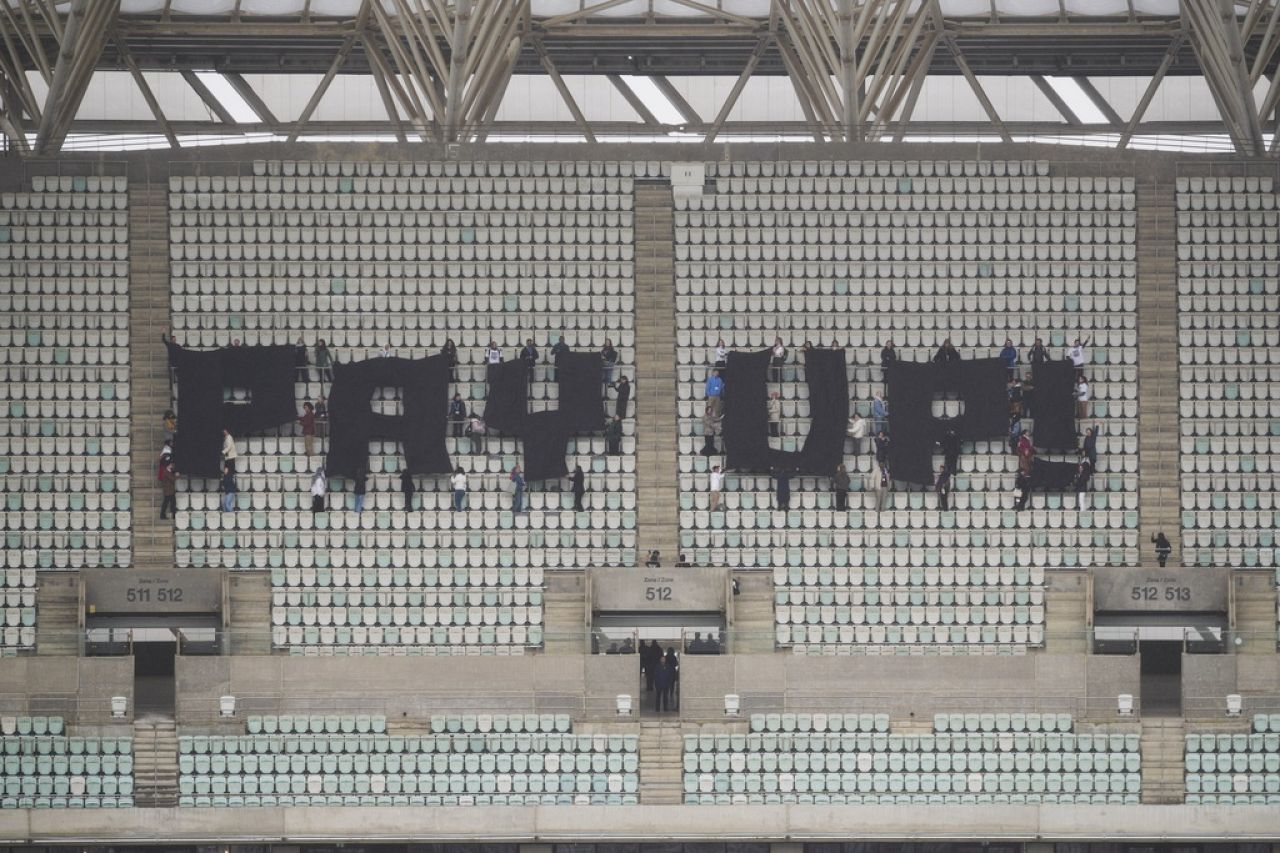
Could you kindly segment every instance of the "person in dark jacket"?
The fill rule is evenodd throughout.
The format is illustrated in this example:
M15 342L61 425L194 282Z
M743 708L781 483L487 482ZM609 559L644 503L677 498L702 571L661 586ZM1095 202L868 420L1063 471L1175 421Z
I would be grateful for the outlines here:
M319 339L315 347L314 362L316 369L317 381L333 383L333 357L324 339Z
M171 511L176 517L176 487L177 473L173 464L169 462L162 465L160 476L163 497L160 512L160 519L164 520L168 518L166 511Z
M844 511L847 509L847 498L851 483L849 475L844 464L839 464L832 479L832 490L834 495L836 511Z
M457 381L456 370L458 362L457 348L455 342L450 337L445 343L441 349L440 354L446 358L450 371L450 380Z
M295 356L294 360L295 366L297 372L296 376L297 380L305 382L308 376L309 370L309 364L308 349L304 340L300 338L295 346Z
M944 464L938 470L935 480L934 487L938 500L938 509L945 511L949 509L949 497L952 486L952 482L950 469Z
M1014 508L1017 512L1025 509L1031 493L1031 478L1029 474L1019 472L1015 478L1015 487L1018 493Z
M401 488L404 498L404 507L406 511L411 511L414 507L414 497L416 493L416 484L412 474L407 467L401 471L400 478Z
M782 467L777 467L774 472L774 476L776 485L776 504L778 509L785 510L789 509L790 497L791 492L790 485L790 472L786 469Z
M890 478L890 440L887 434L882 430L877 435L874 440L876 459L882 475L882 479L887 480Z
M606 424L605 429L606 451L607 455L615 456L621 453L620 447L622 436L622 425L620 417L614 415Z
M1097 463L1097 449L1098 427L1089 427L1086 430L1082 445L1082 451L1089 460L1092 466L1096 469Z
M960 361L961 357L958 351L954 346L949 338L940 345L933 358L933 363L942 365L949 364L953 364Z
M612 340L607 338L600 352L602 367L602 384L606 388L612 383L614 371L619 360L619 355L613 344Z
M221 502L221 508L223 512L230 512L234 510L235 506L237 491L237 484L234 469L228 466L223 468L223 475L220 482L220 491L222 495Z
M679 696L680 668L678 655L673 647L668 647L664 659L665 665L670 668L672 675L668 701L670 710L679 711Z
M574 511L584 511L583 500L585 492L585 481L584 472L580 464L575 466L575 468L571 476L572 486L572 491L574 498Z
M998 355L1006 364L1009 379L1012 380L1016 374L1016 366L1019 361L1019 357L1018 350L1014 346L1011 339L1007 338L1002 349Z
M1049 353L1041 338L1037 336L1029 353L1029 362L1032 368L1033 377L1036 367L1049 361L1050 359Z
M354 511L358 514L363 512L367 488L367 475L365 471L361 470L355 475L353 490L355 501Z
M889 339L882 348L880 354L880 361L882 369L888 368L897 361L897 355L893 340Z
M961 449L961 440L954 425L949 425L939 443L943 452L946 467L948 471L953 473L958 470L958 462Z
M675 709L671 707L672 702L671 695L675 677L675 670L664 657L655 665L655 676L654 711L664 712Z
M1172 552L1172 546L1162 530L1153 536L1151 541L1154 542L1157 559L1160 567L1164 567Z
M616 404L615 413L618 418L626 418L632 391L632 385L627 377L623 374L612 386L616 393Z
M468 416L468 411L466 406L462 399L460 394L455 394L449 405L448 412L448 416L451 427L451 435L456 438L463 437Z

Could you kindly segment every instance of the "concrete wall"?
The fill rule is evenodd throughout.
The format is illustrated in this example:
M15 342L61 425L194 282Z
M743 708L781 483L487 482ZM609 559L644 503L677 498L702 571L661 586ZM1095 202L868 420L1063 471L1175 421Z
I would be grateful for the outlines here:
M60 715L71 721L86 725L110 724L110 699L114 696L126 696L132 709L133 685L133 658L126 657L77 658L73 657L39 656L0 659L0 712L9 715L18 714Z
M1139 665L1136 657L1068 655L1032 655L1016 657L843 657L796 657L781 655L743 655L722 657L685 656L681 670L682 711L687 715L714 717L721 713L725 693L740 694L744 713L787 710L877 711L890 713L897 719L914 717L931 722L933 713L948 711L1040 710L1099 716L1114 712L1117 692L1138 693Z
M321 658L276 656L179 658L177 662L178 719L192 724L215 719L220 695L235 695L242 713L360 713L387 714L388 718L421 717L446 711L572 713L577 719L613 716L617 693L635 694L639 676L637 658L612 656L555 656L533 655L512 657L343 657Z
M157 844L236 843L306 844L348 840L361 843L538 842L544 843L664 841L713 842L792 839L846 841L938 841L976 839L982 841L1097 841L1100 835L1111 841L1212 842L1275 839L1277 822L1275 808L1254 806L929 806L767 806L509 807L445 807L66 810L6 810L0 813L0 839L30 844L80 843L95 839Z

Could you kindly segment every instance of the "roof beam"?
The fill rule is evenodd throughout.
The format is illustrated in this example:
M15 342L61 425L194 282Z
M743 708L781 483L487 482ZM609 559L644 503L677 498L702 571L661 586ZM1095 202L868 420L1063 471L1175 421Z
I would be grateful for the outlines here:
M608 79L623 96L640 117L644 123L651 126L660 125L659 121L621 76L616 74L608 74Z
M116 15L120 0L73 0L63 29L56 62L38 127L35 154L55 153L59 149L97 66L108 31Z
M178 138L163 112L154 94L124 41L117 36L115 40L117 48L144 99L168 141L171 148L176 150L181 147Z
M559 73L541 41L541 37L535 37L532 41L534 47L548 76L552 79L553 83L587 141L593 143L597 141L591 126Z
M1160 66L1149 82L1147 87L1139 101L1117 144L1118 149L1125 149L1136 132L1156 92L1172 64L1174 57L1181 48L1184 38L1183 34L1178 34L1171 42L1166 51L1165 56Z
M1193 47L1207 83L1238 152L1250 156L1262 155L1265 149L1260 123L1251 88L1249 71L1246 67L1240 28L1232 0L1181 0L1182 17L1187 24Z
M294 124L287 138L287 142L292 143L296 141L304 125L308 122L333 80L338 71L342 67L365 28L369 14L370 0L362 0L361 6L356 28L345 40L308 102Z
M1077 126L1082 123L1079 118L1043 75L1032 75L1031 79L1034 83L1070 125Z
M957 64L1001 138L1006 143L1012 142L1012 138L1005 124L1001 119L958 46L953 36L947 34L942 37Z
M1112 125L1119 126L1125 125L1124 121L1087 76L1073 76L1072 78L1095 106ZM1170 54L1167 50L1168 62L1171 63L1176 54L1176 49ZM1175 40L1180 44L1180 37L1175 36Z
M725 125L728 117L738 100L747 82L755 70L760 58L766 49L771 39L770 35L766 34L758 39L757 44L746 64L730 91L726 99L703 140L704 144L713 142Z
M703 121L699 115L667 77L662 75L650 75L650 78L661 92L682 116L686 123L699 124Z
M224 72L223 76L264 124L268 125L273 131L278 129L280 125L279 121L254 89L239 73L229 72Z
M190 87L201 99L209 109L225 123L232 125L237 123L234 118L222 103L208 88L195 72L191 70L185 69L181 71L181 75Z

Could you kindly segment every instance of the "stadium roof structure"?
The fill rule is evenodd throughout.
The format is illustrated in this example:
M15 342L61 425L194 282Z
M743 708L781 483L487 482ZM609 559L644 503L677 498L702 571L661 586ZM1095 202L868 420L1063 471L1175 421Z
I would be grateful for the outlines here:
M24 154L53 155L73 140L147 138L172 147L211 142L335 138L462 143L515 138L599 141L785 139L831 142L919 139L1072 140L1120 147L1169 136L1220 140L1224 149L1248 156L1276 154L1280 0L562 0L0 0L0 125L9 146Z

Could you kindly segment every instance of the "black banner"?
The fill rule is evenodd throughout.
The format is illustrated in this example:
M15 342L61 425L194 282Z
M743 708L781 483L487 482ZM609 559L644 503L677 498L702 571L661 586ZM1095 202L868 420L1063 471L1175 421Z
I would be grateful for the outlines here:
M1034 419L1034 441L1037 448L1061 450L1074 450L1077 446L1075 411L1075 368L1069 360L1055 360L1035 366L1033 378L1032 415Z

